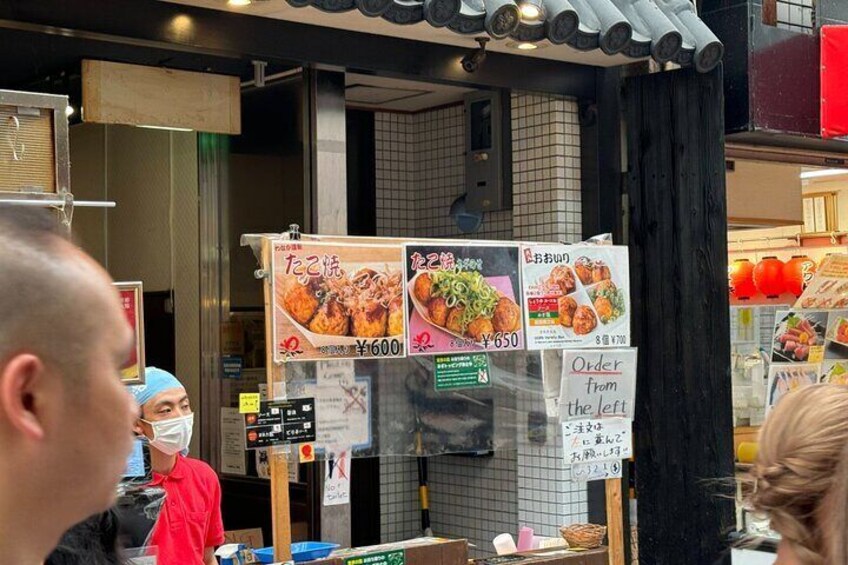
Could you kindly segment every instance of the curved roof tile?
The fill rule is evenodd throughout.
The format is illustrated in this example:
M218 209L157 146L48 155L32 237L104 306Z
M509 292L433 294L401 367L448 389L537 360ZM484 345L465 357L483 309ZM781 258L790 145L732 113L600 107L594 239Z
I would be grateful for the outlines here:
M586 51L599 49L610 55L620 53L633 58L651 57L661 63L671 61L683 65L693 65L698 71L707 72L717 66L723 57L724 45L697 15L690 0L286 0L294 7L313 6L326 12L341 12L357 9L366 16L383 18L392 23L404 25L426 21L434 27L446 27L459 34L486 34L495 39L511 38L523 42L549 41L555 44L567 44L576 49ZM522 20L519 4L523 1L531 1L541 8L542 17L535 21Z

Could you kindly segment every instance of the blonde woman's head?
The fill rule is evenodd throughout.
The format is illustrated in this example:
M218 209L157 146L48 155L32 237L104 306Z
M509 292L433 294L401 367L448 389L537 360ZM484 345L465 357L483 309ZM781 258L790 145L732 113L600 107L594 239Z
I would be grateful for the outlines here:
M812 385L785 396L770 414L760 432L758 459L752 472L756 484L750 502L754 509L769 515L773 529L779 533L803 565L848 564L847 542L848 512L848 385Z

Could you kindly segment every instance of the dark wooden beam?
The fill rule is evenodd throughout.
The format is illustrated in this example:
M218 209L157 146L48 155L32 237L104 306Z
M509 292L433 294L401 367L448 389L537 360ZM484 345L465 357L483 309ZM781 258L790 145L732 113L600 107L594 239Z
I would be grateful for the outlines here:
M612 233L616 243L623 243L621 198L622 181L621 160L621 77L620 68L596 68L596 89L593 98L579 101L579 111L581 142L581 184L583 236L589 237L602 233Z
M629 166L627 183L630 205L630 251L634 342L639 348L635 433L640 563L647 564L707 564L715 562L726 549L726 536L734 527L733 498L719 496L714 481L734 476L728 291L727 286L727 221L725 183L722 77L719 69L705 76L689 71L666 72L629 79L625 88Z
M0 0L0 28L46 33L142 47L185 51L212 56L245 59L258 59L302 65L316 65L354 72L420 79L424 81L491 88L520 88L525 90L589 98L594 94L594 67L515 55L489 53L485 61L475 73L469 74L462 70L460 61L469 49L417 41L372 35L222 11L198 8L154 0L93 0L21 2L14 0Z

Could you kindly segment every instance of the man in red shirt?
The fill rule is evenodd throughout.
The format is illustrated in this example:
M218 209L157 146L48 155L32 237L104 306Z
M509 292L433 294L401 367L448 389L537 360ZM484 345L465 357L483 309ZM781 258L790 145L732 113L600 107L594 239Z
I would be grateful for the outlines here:
M217 475L205 462L185 457L191 438L193 426L193 415L185 388L173 375L160 369L149 367L145 373L145 384L131 387L131 392L141 408L141 415L135 431L149 440L152 469L154 473L152 484L164 488L167 496L148 545L158 548L158 565L213 565L217 563L214 554L215 547L224 543L224 532L221 515L221 490Z

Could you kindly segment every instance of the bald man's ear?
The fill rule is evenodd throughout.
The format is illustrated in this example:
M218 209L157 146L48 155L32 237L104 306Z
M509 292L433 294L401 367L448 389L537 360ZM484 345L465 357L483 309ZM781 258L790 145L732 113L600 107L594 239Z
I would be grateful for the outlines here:
M40 440L44 438L44 429L40 419L42 415L38 413L37 393L46 376L44 363L36 356L31 354L20 354L11 358L0 370L0 410L2 414L1 418L7 422L11 427L25 438L31 440Z

